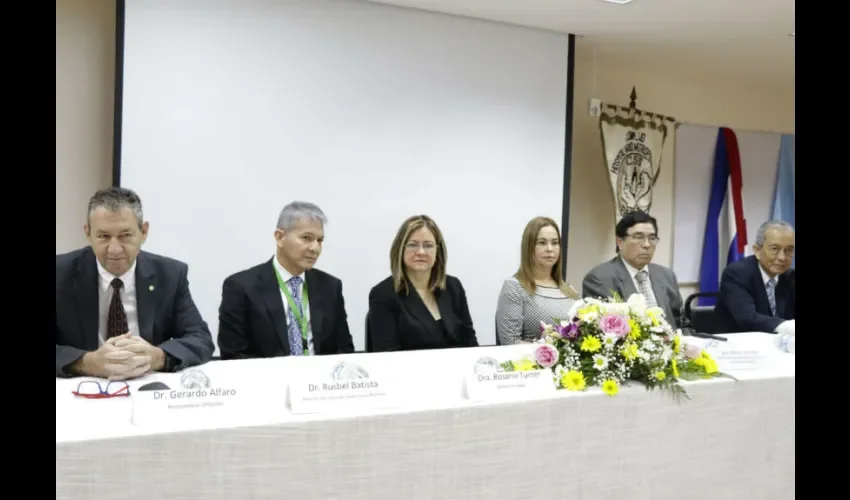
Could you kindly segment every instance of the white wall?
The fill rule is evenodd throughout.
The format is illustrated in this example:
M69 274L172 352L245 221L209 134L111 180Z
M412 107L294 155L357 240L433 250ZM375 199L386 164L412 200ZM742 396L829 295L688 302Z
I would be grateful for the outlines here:
M370 289L389 275L388 251L399 224L410 215L426 212L440 224L448 246L448 271L463 281L480 343L493 345L495 309L502 281L517 271L522 230L529 219L542 214L558 217L562 209L566 83L567 35L363 2L342 0L179 2L149 0L127 4L124 62L122 184L138 190L152 224L147 249L188 261L194 298L216 336L222 281L230 274L268 260L275 249L272 235L279 210L293 198L315 202L329 215L324 252L316 266L341 278L355 347L364 348L364 324Z
M57 0L56 5L56 252L64 252L86 244L83 228L88 200L96 190L111 185L112 158L115 37L115 2L100 0Z

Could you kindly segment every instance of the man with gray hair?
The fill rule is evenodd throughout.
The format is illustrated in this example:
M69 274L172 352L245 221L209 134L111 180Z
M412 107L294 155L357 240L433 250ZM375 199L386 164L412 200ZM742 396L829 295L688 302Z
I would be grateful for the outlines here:
M789 223L779 220L769 220L759 227L753 247L754 255L728 265L722 273L719 296L715 309L715 316L719 333L749 332L753 331L771 333L795 332L796 296L795 271L791 267L794 258L795 240L795 230Z
M149 232L149 223L144 221L141 200L135 192L122 187L111 187L99 191L90 199L84 231L90 246L56 256L56 377L85 376L116 380L132 379L153 371L173 371L207 362L212 358L214 346L209 329L193 302L187 278L188 268L186 263L140 250Z
M327 218L320 208L312 203L295 201L285 206L281 211L275 231L276 253L270 260L228 277L223 284L219 316L218 343L222 359L268 358L284 356L323 355L355 352L349 329L342 291L342 282L334 276L314 268L322 249Z

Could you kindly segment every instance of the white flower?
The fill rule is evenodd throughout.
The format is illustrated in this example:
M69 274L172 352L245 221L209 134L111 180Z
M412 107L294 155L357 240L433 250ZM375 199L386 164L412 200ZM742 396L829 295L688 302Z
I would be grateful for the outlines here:
M599 307L604 313L609 314L628 316L630 312L630 308L628 304L624 303L606 303Z
M553 332L553 328L551 324L547 324L547 323L541 320L540 323L542 329L543 327L543 330L542 335L547 336L545 335L549 335Z
M598 354L593 356L593 365L596 370L601 371L608 367L608 359L602 355Z
M639 293L635 293L630 296L626 302L629 308L633 314L640 316L644 316L646 312L646 304L645 297Z
M602 342L605 347L610 347L614 346L619 339L620 338L613 334L604 334L602 338Z
M649 315L655 316L660 319L660 318L664 316L664 312L662 308L657 306L656 306L649 308L646 310L646 314Z

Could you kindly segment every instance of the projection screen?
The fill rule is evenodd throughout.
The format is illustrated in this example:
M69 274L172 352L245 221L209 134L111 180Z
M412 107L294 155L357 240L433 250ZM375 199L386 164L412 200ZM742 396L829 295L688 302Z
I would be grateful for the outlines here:
M342 279L349 325L357 350L364 349L364 324L370 288L390 274L389 246L401 222L412 214L428 214L439 223L447 242L448 272L463 282L480 344L495 343L494 318L500 286L519 266L521 233L528 219L541 214L561 221L564 192L568 35L359 1L149 0L125 2L120 122L120 184L140 193L151 232L144 249L188 262L191 294L216 337L222 281L229 275L270 259L275 249L273 234L280 209L293 199L317 203L329 217L323 253L315 266Z

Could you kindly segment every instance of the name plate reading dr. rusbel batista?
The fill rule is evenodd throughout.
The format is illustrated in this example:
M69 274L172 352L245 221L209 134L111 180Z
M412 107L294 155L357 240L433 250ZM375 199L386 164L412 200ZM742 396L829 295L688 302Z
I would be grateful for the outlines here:
M474 372L466 376L466 390L467 398L472 401L488 401L511 400L545 397L554 394L556 391L551 370L546 369L525 371L498 371L496 362L487 358L483 358L476 363Z
M348 362L339 362L331 368L330 373L325 376L294 381L289 384L289 400L292 413L297 414L322 413L328 414L349 412L353 410L389 408L396 407L398 403L396 392L388 381L370 376L368 372L358 365Z
M172 387L162 382L152 382L139 385L131 394L133 404L132 421L133 425L153 425L161 423L177 423L181 421L195 421L199 419L206 420L229 416L237 410L239 403L239 394L236 388L228 387L211 387L209 378L199 370L190 370L181 376L179 387Z

